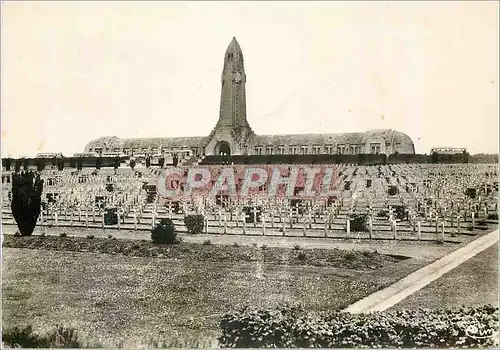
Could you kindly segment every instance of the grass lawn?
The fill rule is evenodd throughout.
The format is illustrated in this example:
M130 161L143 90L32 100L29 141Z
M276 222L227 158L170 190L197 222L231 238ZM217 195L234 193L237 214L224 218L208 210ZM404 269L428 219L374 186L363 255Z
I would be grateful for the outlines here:
M110 347L152 345L151 339L168 342L174 339L183 339L184 343L175 342L179 346L193 346L193 340L202 338L210 342L218 336L218 324L221 315L249 304L255 307L270 307L284 302L299 303L310 309L330 309L341 308L392 283L428 263L424 260L412 259L389 263L375 270L353 270L328 266L318 266L262 263L264 255L269 253L255 247L255 261L228 260L219 262L176 257L139 257L117 254L9 248L4 248L2 269L3 277L3 328L32 324L35 330L42 332L58 324L76 327L81 337L91 344L95 343ZM297 253L284 250L275 252L284 255Z
M393 307L394 308L412 308L425 306L431 308L449 308L458 307L462 305L469 306L480 306L486 304L498 305L498 244L495 245L478 254L430 284Z

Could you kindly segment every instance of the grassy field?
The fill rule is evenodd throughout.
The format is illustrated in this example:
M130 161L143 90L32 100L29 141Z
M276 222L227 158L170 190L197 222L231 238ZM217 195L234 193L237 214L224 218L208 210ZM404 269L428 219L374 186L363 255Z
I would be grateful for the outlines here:
M256 261L226 261L222 262L160 257L137 257L115 254L4 248L2 269L3 275L3 327L32 324L35 330L42 332L57 324L76 327L80 335L89 342L109 346L134 346L155 344L150 340L169 342L173 339L182 339L185 346L193 346L195 340L213 341L218 335L218 323L221 315L249 304L255 307L266 307L288 302L301 304L310 309L336 309L341 308L392 283L429 262L424 260L410 259L391 263L375 270L352 270L328 266L318 267L303 265L278 265L262 263L264 251L255 247ZM292 254L293 250L282 250L281 255Z
M498 295L498 244L495 245L485 250L430 284L393 307L394 309L403 308L412 308L425 306L432 308L449 308L458 307L462 305L471 306L480 306L486 304L498 305L499 300Z

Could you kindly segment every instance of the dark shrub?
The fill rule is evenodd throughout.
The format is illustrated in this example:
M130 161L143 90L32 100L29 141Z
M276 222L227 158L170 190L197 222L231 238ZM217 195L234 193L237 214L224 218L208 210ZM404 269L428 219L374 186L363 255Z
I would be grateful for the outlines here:
M78 157L76 161L77 169L77 170L81 171L83 168L83 159L80 157Z
M39 335L34 333L31 325L23 327L14 327L10 329L3 330L2 335L2 339L4 343L10 347L31 348L48 348L47 339Z
M498 220L498 214L496 213L492 214L489 214L488 216L488 220Z
M407 218L406 206L401 205L397 205L393 207L394 209L395 218L396 218L400 220L406 220Z
M36 159L36 161L37 171L40 172L44 170L45 166L45 159L41 158L40 158Z
M175 227L171 219L161 219L159 223L151 230L151 238L154 244L174 244L180 242L177 238L177 234L175 230Z
M350 228L351 232L368 232L369 230L367 226L368 219L368 215L366 214L354 214L351 216L350 223Z
M57 325L55 329L49 332L46 336L46 340L50 348L81 348L82 346L81 342L79 341L76 329L69 327L65 327Z
M21 328L22 327L16 327L9 329L3 331L2 338L4 343L11 347L32 348L81 348L82 344L79 340L76 330L73 328L69 328L57 325L55 329L49 332L45 335L39 335L33 332L32 325Z
M396 186L389 186L387 192L388 195L390 196L394 196L398 194L398 190Z
M165 158L164 157L160 157L158 161L159 167L162 168L163 168L165 162Z
M131 169L135 169L134 168L136 164L136 163L135 159L131 158L133 159L130 159L129 164Z
M21 235L31 235L34 230L38 218L40 214L41 206L41 197L43 189L43 180L40 179L40 175L32 172L13 173L12 180L12 198L11 207L14 218L18 226Z
M488 306L454 309L426 309L416 308L409 310L395 310L363 314L353 314L331 310L323 312L307 311L302 308L290 307L256 310L246 308L241 311L224 315L220 323L221 334L218 340L221 348L391 348L486 348L493 347L496 340L494 336L498 329L498 307Z
M297 255L298 260L302 261L306 260L307 257L305 252L299 252L298 257Z
M10 171L11 170L12 160L11 158L7 158L3 159L4 166L6 171Z
M101 169L102 163L102 159L101 157L97 157L96 160L96 169L99 169L97 170Z
M203 245L211 245L211 241L209 240L205 240L203 243Z
M184 223L188 232L191 234L199 234L203 232L204 223L204 219L203 215L199 214L195 215L187 215L184 219Z
M476 196L476 192L477 192L475 188L467 188L465 192L465 195L472 199L474 199Z

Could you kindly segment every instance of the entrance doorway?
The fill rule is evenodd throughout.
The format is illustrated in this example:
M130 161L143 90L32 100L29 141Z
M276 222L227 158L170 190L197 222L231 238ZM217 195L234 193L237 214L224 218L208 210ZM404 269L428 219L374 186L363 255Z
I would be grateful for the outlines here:
M231 149L229 143L225 141L222 141L218 142L215 148L215 154L217 155L230 156L231 154Z

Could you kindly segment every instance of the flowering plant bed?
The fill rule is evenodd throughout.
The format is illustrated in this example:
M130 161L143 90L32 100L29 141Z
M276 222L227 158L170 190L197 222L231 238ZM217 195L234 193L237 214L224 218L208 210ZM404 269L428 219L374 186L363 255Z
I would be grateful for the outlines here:
M322 312L313 312L291 307L260 310L244 310L231 314L225 314L220 324L222 334L219 340L222 347L252 348L267 347L289 348L294 347L307 348L311 347L332 348L381 348L403 348L488 347L494 345L498 330L498 308L488 305L475 308L461 308L452 310L434 309L421 309L390 311L366 314L353 314L336 311Z
M253 262L258 261L278 265L297 265L324 266L364 271L375 270L397 262L406 258L397 256L386 255L368 251L350 251L335 249L310 249L304 250L273 247L259 247L216 245L207 245L192 243L182 243L171 245L158 245L150 241L128 240L97 238L91 239L80 237L30 236L29 237L5 235L3 247L10 248L21 248L58 251L68 251L113 254L120 254L128 256L145 257L158 257L213 262Z

